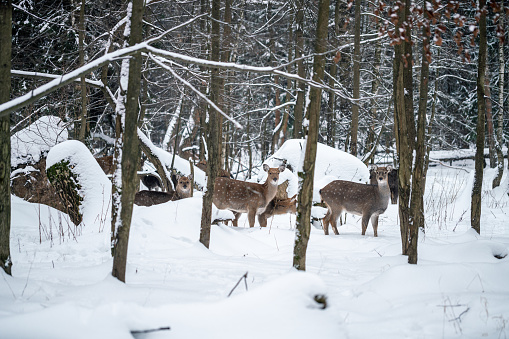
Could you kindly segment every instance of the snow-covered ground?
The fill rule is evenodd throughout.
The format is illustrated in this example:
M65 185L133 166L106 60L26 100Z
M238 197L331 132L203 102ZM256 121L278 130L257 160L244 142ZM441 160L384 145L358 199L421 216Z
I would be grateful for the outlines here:
M12 278L0 272L0 338L132 338L131 331L170 328L144 334L134 334L134 338L307 338L505 338L509 336L509 201L507 194L508 180L505 174L501 188L490 190L494 170L486 169L480 236L470 229L470 199L473 163L466 160L464 170L439 166L430 168L427 179L426 202L426 233L419 238L419 265L409 265L400 253L401 245L396 205L391 205L380 219L378 238L374 238L370 225L366 236L361 236L360 218L349 215L338 236L325 236L320 228L312 228L305 274L292 269L295 216L277 216L268 222L268 228L249 228L245 214L240 220L238 228L223 225L212 227L210 251L198 243L202 196L199 192L192 198L149 207L135 207L130 239L126 285L110 276L112 265L109 246L109 219L101 218L78 229L71 228L67 217L55 210L12 197L11 251L14 264ZM327 308L323 309L314 300L314 295L327 295Z

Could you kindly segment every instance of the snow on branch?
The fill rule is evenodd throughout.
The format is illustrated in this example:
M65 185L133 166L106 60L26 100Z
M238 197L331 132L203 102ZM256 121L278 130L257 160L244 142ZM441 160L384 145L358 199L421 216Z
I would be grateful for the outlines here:
M61 75L37 72L33 72L18 70L11 70L11 76L43 80L52 79L57 79L61 77ZM86 79L86 83L91 86L95 87L100 88L104 87L104 85L101 81ZM82 80L78 79L73 80L76 82L80 82Z

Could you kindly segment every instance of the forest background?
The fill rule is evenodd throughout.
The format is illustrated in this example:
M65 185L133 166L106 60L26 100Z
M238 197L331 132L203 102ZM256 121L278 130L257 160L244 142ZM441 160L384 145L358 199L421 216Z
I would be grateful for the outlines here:
M239 179L250 178L253 170L289 138L308 138L299 199L298 234L309 234L309 189L305 180L313 175L313 145L318 141L346 151L362 159L366 164L373 163L375 154L386 154L386 162L399 166L400 216L403 254L409 254L409 262L416 263L418 229L423 223L422 192L430 150L476 148L476 176L472 196L472 225L479 233L480 195L485 144L489 146L489 165L503 171L502 146L507 125L503 110L507 105L505 67L505 7L502 1L393 1L236 1L204 0L190 2L168 1L104 1L1 1L2 26L1 31L2 57L7 53L6 40L13 45L7 64L2 58L1 92L2 142L41 116L54 115L68 123L72 138L83 141L97 155L113 155L118 165L114 177L114 216L117 210L120 216L112 220L113 248L123 242L120 230L130 222L129 208L135 188L133 179L138 162L137 128L157 146L194 161L208 159L209 182L213 182L220 166ZM2 240L10 217L4 212L10 203L8 193L2 200ZM42 95L36 90L54 76L54 83ZM9 193L9 175L1 174L2 186ZM2 266L8 270L9 260L2 244ZM202 219L203 243L207 245L206 227ZM293 262L295 267L305 268L303 263ZM11 10L12 22L4 19Z

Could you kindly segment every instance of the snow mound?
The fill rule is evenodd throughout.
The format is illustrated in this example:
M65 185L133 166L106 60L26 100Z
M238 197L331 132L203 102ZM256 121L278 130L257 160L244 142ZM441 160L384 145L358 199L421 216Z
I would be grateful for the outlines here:
M68 138L68 133L64 123L61 119L55 116L43 116L27 127L11 136L11 167L14 168L21 164L28 163L34 163L39 162L41 155L45 155L52 147Z
M47 156L46 169L63 160L69 161L70 165L74 166L73 171L78 177L79 184L81 185L81 190L80 195L83 196L83 201L80 207L80 211L83 216L83 222L85 225L94 223L98 220L103 220L111 215L109 212L111 192L111 183L93 156L85 145L79 141L75 140L69 140L52 147Z
M315 165L314 184L313 201L319 202L320 199L318 191L333 180L344 180L365 183L369 182L369 171L362 161L355 157L345 152L320 143L317 143L317 152ZM272 167L276 167L280 165L286 160L287 165L295 176L302 168L305 155L305 151L306 141L302 139L292 139L286 141L276 153L268 158L264 163Z

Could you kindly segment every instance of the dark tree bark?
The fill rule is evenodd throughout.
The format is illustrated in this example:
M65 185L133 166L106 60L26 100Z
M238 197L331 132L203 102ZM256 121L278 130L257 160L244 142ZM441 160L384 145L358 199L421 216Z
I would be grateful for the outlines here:
M297 60L297 72L300 77L305 78L305 69L303 60L301 58L304 53L304 39L303 35L304 15L304 0L296 0L296 14L295 18L296 22L295 39L296 44L295 51L295 57ZM305 84L301 82L297 82L297 98L294 110L294 126L293 137L299 139L304 137L302 125L303 121L304 111Z
M424 23L422 34L423 38L423 42L421 60L421 66L418 113L417 132L414 167L412 177L412 190L410 208L411 212L409 226L408 264L417 264L418 257L418 253L417 249L418 241L419 228L424 229L424 205L423 201L424 189L424 166L426 149L425 148L425 133L429 77L429 64L428 53L430 53L430 40L431 34L429 24L428 12L424 11Z
M78 140L84 143L87 129L87 94L86 77L83 75L81 78L81 86L81 115L80 120L81 120ZM85 0L81 1L79 20L78 28L79 32L79 63L82 67L85 63L85 52L84 48L85 32Z
M361 55L360 46L361 20L360 16L361 6L361 0L355 0L355 9L354 44L353 67L353 96L352 113L350 137L350 153L357 157L358 128L359 128L359 116L360 104L359 100L360 96L360 63Z
M309 126L303 168L303 172L299 172L299 186L298 205L296 225L296 236L294 248L293 266L299 270L306 270L306 257L307 245L309 240L310 230L311 211L313 191L313 181L314 175L318 136L319 118L321 103L321 89L313 87L310 91L309 118ZM329 0L320 0L319 5L316 40L315 45L315 53L313 67L313 80L319 83L323 82L324 76L325 58L323 54L326 50L327 34L327 29L329 13Z
M482 186L483 177L484 157L485 123L485 114L486 110L485 99L485 86L486 56L487 45L486 34L486 0L479 0L480 19L479 20L479 53L478 60L477 89L478 113L476 131L476 141L475 170L474 181L472 190L471 211L471 225L480 235L481 202Z
M11 203L10 182L11 156L10 127L10 115L0 116L0 190L2 193L0 196L0 266L7 274L11 275L12 263L10 252ZM12 31L12 4L11 0L0 0L0 104L9 101L11 89L11 53L12 45L11 41Z
M209 249L210 239L212 208L212 203L214 191L214 184L218 173L220 158L220 147L219 130L220 128L218 114L214 108L210 107L209 112L209 125L207 131L207 147L208 151L207 168L207 191L203 197L203 202L201 219L200 242ZM219 24L220 14L220 0L212 0L212 11L211 15L212 19L211 30L211 61L220 61L220 28ZM222 82L220 78L219 69L213 68L211 72L210 100L217 103L219 98Z
M498 107L496 137L497 135L496 143L497 165L498 171L492 183L492 188L498 187L500 185L504 170L504 158L502 148L504 136L503 135L504 109L504 79L505 67L504 44L504 39L499 39L498 53L499 55L499 90ZM505 17L504 4L502 0L499 22L499 24L505 35Z
M409 224L411 212L410 209L411 181L411 177L413 158L413 149L415 142L415 129L413 121L413 110L412 95L413 91L412 78L412 53L410 39L410 30L407 25L404 35L410 40L408 42L403 39L400 44L395 45L395 53L393 67L393 77L395 132L399 167L398 174L400 227L402 243L402 252L405 256L408 253L410 224ZM398 12L399 17L397 30L410 16L410 0L406 0L404 6L400 6Z
M141 75L142 59L141 52L134 54L129 63L129 71L128 86L125 107L125 124L123 134L122 160L121 164L122 170L121 204L120 211L120 219L116 231L114 251L112 275L124 283L125 281L129 235L136 184L137 176L136 176L139 154L137 131L137 127L139 108L139 102L141 83ZM142 41L142 29L144 5L144 0L133 0L132 6L131 29L129 43L132 46Z

